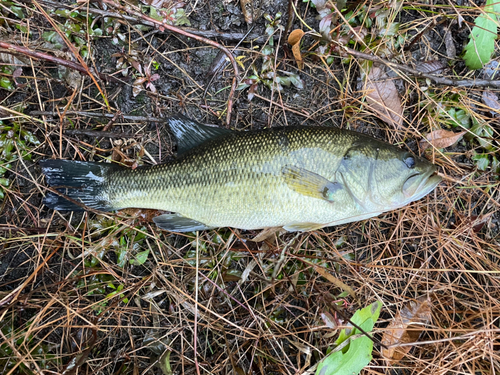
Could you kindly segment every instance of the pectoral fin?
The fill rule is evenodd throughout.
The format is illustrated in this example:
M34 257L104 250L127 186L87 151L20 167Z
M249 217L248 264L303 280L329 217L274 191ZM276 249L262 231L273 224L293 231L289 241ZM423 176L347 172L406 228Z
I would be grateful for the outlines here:
M334 202L334 193L343 188L341 184L336 182L332 182L317 174L308 170L298 167L290 165L286 165L282 169L283 176L289 188L301 194L315 198L326 200L330 202Z
M152 219L160 229L176 232L190 232L209 229L213 228L202 223L183 216L178 214L163 214Z

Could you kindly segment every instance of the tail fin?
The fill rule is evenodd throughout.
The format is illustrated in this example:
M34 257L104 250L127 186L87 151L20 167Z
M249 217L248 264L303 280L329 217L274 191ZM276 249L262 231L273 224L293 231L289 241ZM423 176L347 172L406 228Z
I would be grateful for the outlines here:
M121 168L114 164L61 160L48 160L40 160L41 167L49 186L54 187L58 191L77 202L94 209L105 211L111 211L113 208L107 197L105 189L106 182L106 178L110 171ZM57 194L49 192L44 199L44 204L52 209L66 211L83 211L84 208Z

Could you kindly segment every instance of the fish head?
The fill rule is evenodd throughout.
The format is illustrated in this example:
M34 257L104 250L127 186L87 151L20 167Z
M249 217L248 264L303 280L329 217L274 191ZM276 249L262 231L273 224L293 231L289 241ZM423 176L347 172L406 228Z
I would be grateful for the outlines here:
M377 202L389 209L401 207L409 203L420 199L432 191L441 182L441 177L437 175L437 167L424 158L412 154L397 148L390 147L380 151L380 156L373 165L373 175L371 183L375 185L376 195Z

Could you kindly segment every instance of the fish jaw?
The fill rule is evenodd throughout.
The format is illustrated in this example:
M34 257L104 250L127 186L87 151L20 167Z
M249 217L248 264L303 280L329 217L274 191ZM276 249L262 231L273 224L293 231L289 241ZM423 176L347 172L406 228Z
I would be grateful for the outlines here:
M411 202L419 200L434 190L437 186L442 180L441 176L437 175L437 167L433 165L425 174L412 176L407 180L418 178L418 179L412 182L412 186L406 189L405 188L406 182L403 188L403 194L405 195L406 199L403 205L407 204Z

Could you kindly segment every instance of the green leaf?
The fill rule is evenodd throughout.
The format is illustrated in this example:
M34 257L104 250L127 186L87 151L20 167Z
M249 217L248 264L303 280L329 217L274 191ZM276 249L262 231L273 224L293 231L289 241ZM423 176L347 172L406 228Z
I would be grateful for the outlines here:
M500 173L500 161L494 154L492 157L492 166L491 166L493 173Z
M373 325L378 319L382 305L381 301L378 301L360 310L357 310L351 319L352 322L357 325L362 327L367 332L373 330ZM346 328L341 331L338 338L335 342L336 345L340 345L342 343L348 338L354 334L362 333L356 329L352 330L353 329ZM372 319L372 324L367 330L363 326L368 319Z
M367 335L354 339L341 349L335 350L326 357L319 363L316 371L316 375L357 375L372 359L373 342ZM378 301L369 306L357 311L351 319L352 322L359 326L366 332L370 332L379 316L382 304ZM346 329L342 330L339 337L335 343L338 345L346 342L351 336L361 333L357 328L352 329Z
M130 263L136 265L141 265L145 263L148 257L149 253L149 249L138 253L137 254L134 260L130 260Z
M487 150L491 151L495 149L494 145L492 144L492 140L494 136L493 128L484 121L473 118L473 125L470 131L476 136L477 140L482 147Z
M126 263L128 253L127 248L123 247L120 247L118 251L116 252L117 258L117 264L120 268L124 268Z
M497 36L497 28L498 20L495 12L500 12L500 5L496 2L499 0L487 0L483 13L476 18L475 22L475 26L472 30L470 37L469 35L470 40L465 49L466 52L464 58L466 65L471 69L480 69L489 62L495 47L495 40ZM495 6L491 4L496 3Z
M175 25L179 26L184 25L191 26L191 24L186 14L184 9L181 8L176 11L174 18L176 19L175 24Z
M448 113L451 118L452 119L447 119L448 121L447 122L451 124L453 127L460 126L464 128L470 128L470 117L468 113L464 110L462 109L450 108L448 112Z
M18 18L23 19L25 18L23 10L21 7L13 6L13 4L10 8L10 9Z
M5 77L1 77L0 80L0 87L1 87L8 90L14 90L15 87L14 86L12 82L9 78Z
M489 164L489 159L487 154L476 154L472 156L472 160L474 160L477 167L479 171L484 171L488 168Z

